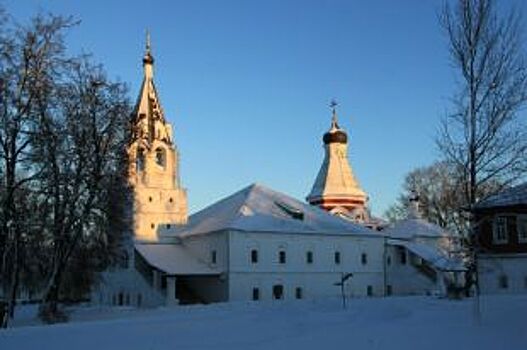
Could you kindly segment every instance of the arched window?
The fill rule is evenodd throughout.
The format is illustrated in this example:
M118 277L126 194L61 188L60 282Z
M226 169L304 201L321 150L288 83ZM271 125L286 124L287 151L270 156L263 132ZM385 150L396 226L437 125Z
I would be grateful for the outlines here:
M251 252L251 263L258 263L258 250L254 249L252 249Z
M285 264L286 262L286 252L284 250L280 250L278 256L279 260L278 258L280 264Z
M145 163L145 159L144 150L141 148L137 149L136 162L137 171L143 171L144 169Z
M156 158L156 164L162 167L165 167L166 163L166 154L164 149L162 148L157 148L156 151L156 155L155 160Z
M283 299L284 289L283 285L274 285L273 288L273 298L277 300Z

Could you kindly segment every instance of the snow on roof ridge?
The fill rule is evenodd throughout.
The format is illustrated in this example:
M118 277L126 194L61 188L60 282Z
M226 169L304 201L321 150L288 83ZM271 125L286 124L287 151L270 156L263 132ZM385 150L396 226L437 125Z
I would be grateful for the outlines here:
M422 218L416 218L408 217L394 223L394 225L384 230L384 233L390 236L397 237L405 237L409 238L415 236L443 237L444 236L451 235L449 231L441 227Z
M317 207L312 206L288 195L274 190L264 185L258 183L254 183L248 186L196 213L190 217L189 224L179 229L174 229L173 234L187 236L230 229L235 230L258 232L310 233L367 234L375 234L371 230L356 224L350 223L342 219L333 216Z

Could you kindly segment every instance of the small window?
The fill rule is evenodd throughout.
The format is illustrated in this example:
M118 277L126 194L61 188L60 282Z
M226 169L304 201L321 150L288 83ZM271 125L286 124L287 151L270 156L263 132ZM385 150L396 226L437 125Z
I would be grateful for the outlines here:
M366 253L362 253L361 256L361 261L362 265L366 265L367 263L367 255Z
M255 300L256 301L260 299L260 292L259 288L255 288L257 287L253 288L252 293L252 300Z
M137 296L137 307L141 307L142 305L142 294L138 293Z
M283 294L284 290L283 285L274 285L273 288L273 297L275 300L279 300L283 299Z
M171 228L171 224L166 224L166 228L169 229Z
M496 244L502 244L507 243L508 239L508 222L507 217L503 216L499 216L495 218L493 226L493 242Z
M334 254L334 261L336 265L340 265L341 261L341 255L339 251L336 251Z
M389 267L391 264L391 256L387 256L386 261L386 263Z
M306 254L306 260L307 264L312 264L313 262L313 253L312 251L308 251Z
M368 285L367 288L367 296L372 296L373 294L373 287L370 285Z
M153 199L150 195L149 200L150 203L151 201L152 203Z
M505 275L501 275L499 278L499 288L502 289L508 289L508 277Z
M285 264L286 262L286 252L282 250L280 251L279 252L279 263L281 264Z
M527 215L518 215L516 221L517 225L518 241L520 243L527 243Z
M258 250L254 249L252 249L250 254L251 262L251 263L255 264L258 263Z
M173 203L173 198L171 198L173 197L169 198L169 202L172 203Z
M212 250L211 253L211 262L212 264L216 264L217 262L217 252L216 250Z
M155 224L153 223L151 223L151 228L154 229L155 229Z
M124 296L122 292L121 291L118 295L118 305L121 306L123 305L124 301Z
M298 299L302 299L303 297L303 291L301 287L297 287L295 290L295 298Z
M387 285L386 288L386 294L387 296L391 296L393 293L392 287L391 285Z

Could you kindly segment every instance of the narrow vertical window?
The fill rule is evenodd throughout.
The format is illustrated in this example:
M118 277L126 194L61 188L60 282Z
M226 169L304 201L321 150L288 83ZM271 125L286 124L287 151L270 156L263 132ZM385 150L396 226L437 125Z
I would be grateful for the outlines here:
M362 265L366 265L367 263L367 255L366 253L362 253L361 256L361 261Z
M255 288L257 287L253 288L252 293L252 300L255 300L256 301L260 299L260 292L259 288Z
M302 299L303 297L303 291L301 287L297 287L295 290L295 295L296 299Z
M516 217L517 228L518 240L519 243L527 243L527 215L520 215Z
M373 294L373 287L370 285L368 285L367 288L367 296L372 296Z
M386 295L390 296L390 294L391 296L393 292L392 287L391 285L387 285L386 288Z
M211 253L211 262L212 264L216 264L217 262L217 252L216 250L212 250Z
M313 253L312 251L308 251L306 254L306 260L307 264L312 264L313 262Z
M251 263L255 264L258 263L258 251L256 249L252 249L250 253L250 257Z
M336 251L334 254L334 261L336 265L340 265L341 261L341 255L339 251Z
M508 289L509 284L508 283L508 279L507 275L501 275L499 278L499 285L500 289Z
M286 262L286 252L284 250L280 250L282 251L279 251L279 263L281 264L285 264Z
M508 222L507 217L503 216L499 216L495 218L493 226L493 242L496 244L502 244L507 243L508 239Z

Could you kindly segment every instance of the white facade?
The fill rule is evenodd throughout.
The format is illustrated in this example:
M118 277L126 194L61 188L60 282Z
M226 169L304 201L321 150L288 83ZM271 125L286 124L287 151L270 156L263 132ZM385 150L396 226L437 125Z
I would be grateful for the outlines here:
M259 289L259 299L268 300L273 299L273 286L283 286L283 299L315 298L337 296L341 290L335 285L345 273L354 273L351 279L347 284L349 296L383 295L383 274L382 257L383 245L381 237L366 237L331 235L256 233L231 231L229 235L229 300L252 300L254 287ZM251 260L255 251L257 255L256 263ZM285 262L280 261L281 251L285 256Z
M527 293L527 254L480 254L478 257L478 276L482 294L523 294Z

